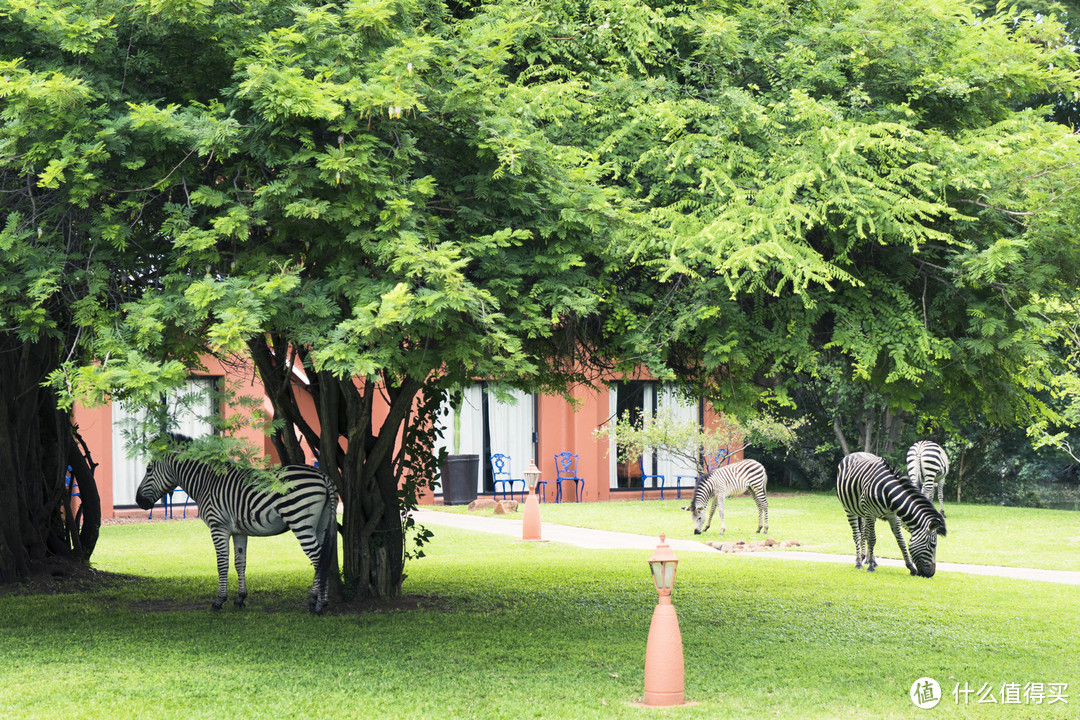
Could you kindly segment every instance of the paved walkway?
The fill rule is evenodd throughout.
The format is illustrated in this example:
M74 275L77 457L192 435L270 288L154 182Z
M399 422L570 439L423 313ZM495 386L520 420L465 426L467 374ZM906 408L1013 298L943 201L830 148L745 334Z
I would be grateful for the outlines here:
M569 544L588 549L611 549L654 550L659 541L659 537L636 534L574 527L544 522L541 533L544 540ZM522 533L522 522L520 518L507 519L420 509L412 513L416 522L422 525L438 525L462 529L495 533L520 538ZM1080 572L976 565L939 562L936 567L939 572L953 572L1075 585L1080 585ZM854 564L854 556L783 550L768 550L757 552L733 553L739 557L845 563ZM673 551L716 553L720 551L701 542L671 538L667 540ZM879 565L904 568L902 560L879 558Z

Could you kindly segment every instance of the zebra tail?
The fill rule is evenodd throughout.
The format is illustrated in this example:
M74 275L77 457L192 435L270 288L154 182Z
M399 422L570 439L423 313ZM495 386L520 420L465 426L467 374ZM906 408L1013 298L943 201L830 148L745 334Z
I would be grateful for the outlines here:
M328 491L327 503L322 512L329 514L321 541L322 545L319 558L318 570L325 583L329 576L329 572L334 560L337 543L338 526L337 519L337 495L336 490L332 484Z

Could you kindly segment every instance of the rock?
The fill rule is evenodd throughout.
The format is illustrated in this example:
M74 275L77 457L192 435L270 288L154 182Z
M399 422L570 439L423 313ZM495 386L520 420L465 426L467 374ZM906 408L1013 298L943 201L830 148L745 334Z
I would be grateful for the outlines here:
M780 543L780 548L793 547L798 547L802 545L802 543L798 541L794 540L787 540Z
M467 509L470 511L474 511L493 508L499 503L492 499L478 499L469 503Z
M765 546L770 547L775 547L779 544L777 541L772 538L767 538L764 542Z
M494 507L494 514L497 515L509 514L517 511L519 505L519 501L509 500L504 500L496 503Z

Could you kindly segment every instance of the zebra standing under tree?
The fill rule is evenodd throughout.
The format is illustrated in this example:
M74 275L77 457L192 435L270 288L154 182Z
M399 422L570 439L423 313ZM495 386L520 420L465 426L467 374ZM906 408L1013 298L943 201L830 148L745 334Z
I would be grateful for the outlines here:
M279 481L285 493L258 490L253 485L249 473L237 467L222 474L205 463L171 458L152 462L136 492L136 501L140 508L149 510L165 494L181 487L198 506L200 516L209 528L216 551L220 592L211 607L219 611L226 600L229 565L229 541L232 537L239 586L235 606L243 608L247 595L245 574L247 536L271 536L292 530L316 571L309 602L311 612L321 615L327 604L329 577L336 547L337 525L337 492L332 480L321 470L303 465L286 465L279 469ZM172 434L174 441L189 442L190 438Z
M768 505L766 497L766 489L767 479L764 467L757 460L745 459L738 462L718 468L706 476L700 476L695 484L692 503L685 509L691 511L694 524L694 534L701 534L710 528L713 515L718 506L721 525L721 535L725 534L725 498L737 496L749 490L755 499L759 512L759 523L758 532L768 532ZM710 505L707 521L704 514L706 503Z
M865 558L868 571L874 571L878 565L873 555L876 538L874 526L877 519L884 519L889 522L908 568L912 574L930 578L935 574L937 535L946 536L945 520L929 500L907 481L898 477L883 459L870 453L858 452L846 456L838 466L837 495L845 511L852 529L856 556L856 568L861 568ZM911 532L910 551L904 541L901 523Z
M949 469L949 463L947 455L941 446L931 441L919 441L910 447L907 454L908 476L918 489L933 503L935 486L937 491L937 498L942 516L945 516L943 501L943 493L944 479Z

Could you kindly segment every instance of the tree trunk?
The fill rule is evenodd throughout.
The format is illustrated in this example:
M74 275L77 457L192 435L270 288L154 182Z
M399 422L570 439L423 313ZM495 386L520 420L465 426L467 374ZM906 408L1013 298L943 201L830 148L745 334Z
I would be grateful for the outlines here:
M833 427L834 433L838 441L845 456L851 454L850 448L842 429L839 417L834 411Z
M0 582L12 582L28 577L51 556L63 556L86 561L94 550L100 525L100 503L93 475L94 466L84 446L78 443L68 414L58 409L55 394L41 384L58 363L59 349L53 340L25 342L11 334L0 334L0 462L6 471L0 474ZM70 490L64 481L69 463L78 482L83 504L83 524L78 528L70 511Z
M335 593L350 599L386 598L400 595L406 552L397 459L404 449L405 430L413 403L424 384L408 378L399 382L381 378L338 379L333 373L311 370L302 351L295 360L306 368L308 385L296 382L285 359L286 345L262 337L249 342L255 364L273 406L276 419L285 420L284 429L275 434L275 444L284 461L299 451L294 432L299 431L312 446L318 448L320 467L335 481L344 509L341 525L342 547L340 582L335 584ZM295 393L310 392L319 416L318 433L301 416ZM376 407L382 422L376 421Z

